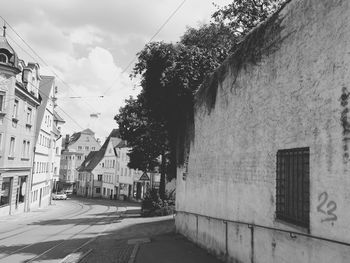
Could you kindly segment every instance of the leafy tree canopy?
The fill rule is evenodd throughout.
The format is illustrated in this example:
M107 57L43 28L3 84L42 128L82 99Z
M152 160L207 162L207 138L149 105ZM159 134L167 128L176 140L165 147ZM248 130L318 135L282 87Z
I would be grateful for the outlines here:
M217 6L217 10L213 14L211 23L202 25L198 28L188 28L178 43L153 42L146 45L138 54L138 60L131 75L140 77L142 90L141 94L135 99L130 98L115 118L118 122L122 137L128 141L131 149L129 167L143 169L152 169L157 162L158 155L163 155L168 165L168 173L175 177L177 158L175 151L179 136L186 127L185 121L192 112L194 95L203 81L215 68L219 66L245 34L281 6L284 0L235 0L230 4L223 7ZM180 157L180 162L184 161Z

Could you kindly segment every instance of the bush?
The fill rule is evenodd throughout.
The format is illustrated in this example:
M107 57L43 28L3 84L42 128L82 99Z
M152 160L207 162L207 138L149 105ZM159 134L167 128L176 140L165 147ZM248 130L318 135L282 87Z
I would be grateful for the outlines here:
M160 198L158 189L153 188L148 190L147 191L141 205L141 211L143 216L163 216L173 214L175 209L175 203L173 198L171 194L166 193L165 198L163 200Z

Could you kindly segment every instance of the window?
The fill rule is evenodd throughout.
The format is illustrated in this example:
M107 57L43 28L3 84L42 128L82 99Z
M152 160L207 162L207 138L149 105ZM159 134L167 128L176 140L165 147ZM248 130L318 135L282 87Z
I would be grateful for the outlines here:
M26 140L23 141L22 152L22 156L23 158L26 157L26 153L27 149L26 151L27 144Z
M97 187L99 188L96 188L96 193L100 194L101 192L101 188Z
M293 149L281 150L277 151L276 187L276 218L303 227L309 227L310 197L309 186L310 188L309 179L309 148L297 148Z
M98 181L102 181L102 175L100 173L98 176Z
M92 149L93 152L95 149L95 147L90 148Z
M107 188L103 187L103 195L106 195L106 189Z
M85 146L85 150L89 151L87 150L89 150L89 146Z
M25 123L30 124L31 124L32 120L32 109L28 107L27 110L27 117L26 115L27 121L26 119L27 122Z
M12 177L4 177L1 184L1 189L2 193L0 197L0 207L3 206L9 205L10 203L11 192L12 182Z
M2 53L0 53L0 62L3 63L7 63L7 59L8 60L6 55Z
M27 146L26 157L29 158L30 156L30 141L27 141Z
M81 160L81 156L77 156L77 159L80 160Z
M82 146L78 146L78 150L82 150Z
M14 157L15 143L15 138L13 137L11 137L10 142L9 156L12 157Z
M0 112L4 111L4 105L5 93L1 92L0 93Z
M115 165L115 160L113 160L112 168L113 167L114 169Z
M17 118L18 115L18 111L19 101L17 100L14 101L13 113L12 117L15 118Z

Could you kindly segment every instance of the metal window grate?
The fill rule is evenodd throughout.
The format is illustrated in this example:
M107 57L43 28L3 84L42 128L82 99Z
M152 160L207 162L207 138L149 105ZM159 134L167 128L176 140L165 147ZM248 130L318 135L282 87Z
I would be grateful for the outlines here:
M309 187L309 155L310 157L309 148L297 148L293 149L279 150L277 153L276 186L276 218L303 227L309 227L310 196Z

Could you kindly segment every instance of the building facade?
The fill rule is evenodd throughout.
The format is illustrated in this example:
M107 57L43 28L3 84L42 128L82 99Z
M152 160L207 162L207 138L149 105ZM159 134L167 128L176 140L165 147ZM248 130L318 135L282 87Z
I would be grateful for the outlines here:
M349 226L350 210L349 108L350 88L350 6L349 1L307 0L292 0L282 10L248 34L234 53L202 85L195 98L194 121L189 129L184 162L178 169L176 192L176 229L201 246L220 256L228 262L244 262L267 263L273 262L306 263L350 262L350 230Z
M57 149L61 140L60 127L64 122L62 119L58 120L57 118L58 114L55 112L56 102L56 97L57 89L55 79L53 76L41 76L41 81L39 85L39 94L42 99L41 104L38 108L36 131L36 141L33 168L33 177L31 187L31 193L30 208L37 208L44 207L50 204L52 191L57 181L57 175L59 168L56 155Z
M116 162L115 153L113 149L113 146L120 137L119 130L114 129L107 138L101 148L97 151L91 152L84 161L78 169L78 179L77 186L78 184L77 193L78 195L92 198L99 197L110 198L114 198L114 182L116 181L115 172L115 168L113 168L113 161L116 168Z
M117 175L119 179L118 182L119 185L118 190L118 198L121 199L126 199L133 198L134 196L134 176L139 173L135 170L128 167L129 160L129 156L127 155L129 151L129 147L127 146L127 142L123 140L119 142L117 146L115 147L118 158L117 161Z
M28 63L28 65L18 59L17 54L8 43L5 34L5 29L4 34L0 39L0 216L27 211L29 207L30 195L30 188L32 181L31 177L37 112L37 108L40 104L40 100L38 91L40 79L39 68L39 64Z
M83 162L87 157L91 151L98 151L101 147L98 141L95 137L95 133L90 129L86 129L82 131L75 133L71 136L67 135L62 143L63 145L63 149L61 155L60 177L59 190L75 192L78 190L79 186L77 185L78 179L78 173L77 168L79 168Z
M55 139L54 142L54 152L55 150L54 159L53 180L53 186L52 190L56 192L58 191L59 179L60 164L61 158L62 145L63 137L61 133L61 128L62 126L65 122L63 118L55 111L54 112L54 129L53 131Z
M103 171L102 182L102 196L103 198L112 199L116 199L118 194L119 179L118 177L117 170L117 166L118 158L115 147L116 147L121 140L120 138L116 137L112 137L109 142L106 149L103 159L102 164Z

